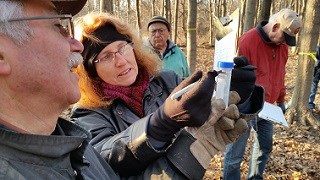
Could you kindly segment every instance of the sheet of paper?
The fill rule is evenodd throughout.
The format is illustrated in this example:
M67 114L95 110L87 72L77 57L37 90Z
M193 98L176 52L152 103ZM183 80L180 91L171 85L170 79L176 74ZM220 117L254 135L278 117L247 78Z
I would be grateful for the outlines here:
M239 24L239 9L237 9L229 16L233 19L232 20L227 26L231 28L232 30L231 32L221 39L219 40L216 39L215 42L214 61L213 68L214 70L218 70L218 61L234 62L233 61L233 59L236 55L237 51L237 36Z
M258 115L259 117L270 121L276 123L280 124L286 127L289 127L287 122L285 118L281 108L277 106L267 102L264 102L264 104L263 108L259 114Z

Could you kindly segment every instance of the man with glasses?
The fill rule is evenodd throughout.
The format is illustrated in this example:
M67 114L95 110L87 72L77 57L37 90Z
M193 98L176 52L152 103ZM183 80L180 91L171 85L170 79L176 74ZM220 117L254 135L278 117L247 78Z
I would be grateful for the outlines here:
M149 20L148 25L148 29L149 35L148 40L146 44L157 53L159 57L163 62L163 70L173 70L184 79L190 75L190 71L184 52L173 42L169 39L171 28L170 24L166 18L159 16L155 16Z
M88 143L90 136L86 131L70 122L58 117L70 104L77 102L80 97L80 92L78 86L78 77L73 71L82 61L83 45L73 37L73 31L72 16L79 12L87 0L61 0L57 1L51 0L9 0L0 2L0 110L0 179L119 179L112 169L96 152Z
M256 83L264 87L265 91L265 101L276 104L285 112L284 102L286 93L285 82L285 68L288 58L288 46L296 46L296 35L300 32L302 25L302 20L297 13L290 9L283 9L269 17L269 21L263 21L259 23L257 27L250 30L242 35L238 41L239 55L247 57L250 64L257 67L255 71L256 75ZM251 127L254 129L254 141L247 178L248 179L263 179L263 173L272 150L272 146L273 126L271 122L267 120L259 118L256 118L248 122L249 128L245 134L241 136L237 141L232 144L227 145L226 154L224 159L223 180L239 180L241 176L240 171L240 166L245 150L248 138L249 138Z

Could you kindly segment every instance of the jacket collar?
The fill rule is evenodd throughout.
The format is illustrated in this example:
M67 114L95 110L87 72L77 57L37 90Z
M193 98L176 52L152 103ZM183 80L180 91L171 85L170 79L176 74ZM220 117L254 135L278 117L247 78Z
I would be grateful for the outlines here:
M0 144L28 153L36 154L37 155L52 158L57 158L69 153L74 150L81 146L85 142L85 146L87 143L85 140L89 138L89 136L85 130L69 121L59 118L54 134L49 136L42 135L24 134L18 133L4 128L0 128Z
M176 44L173 43L173 40L172 42L169 38L167 41L167 47L163 54L163 57L165 57L167 53L168 54L170 51L172 55L173 52L174 53L172 49L176 47Z
M162 54L157 50L153 47L149 39L148 39L146 40L145 41L145 45L150 48L156 53L157 53L160 59L162 60L165 56L167 54L170 52L171 52L171 54L175 52L172 49L176 47L177 45L171 41L169 38L167 41L167 47L163 54Z
M263 27L269 22L267 21L262 21L257 25L256 29L258 33L265 43L272 45L275 45L275 43L270 40L270 39L263 29Z

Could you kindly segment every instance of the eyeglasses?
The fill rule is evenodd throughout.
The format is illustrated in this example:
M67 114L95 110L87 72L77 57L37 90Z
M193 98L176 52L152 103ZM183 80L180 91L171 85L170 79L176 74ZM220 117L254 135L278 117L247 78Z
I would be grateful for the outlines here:
M55 25L60 29L60 32L63 36L68 37L74 38L74 25L72 19L72 15L64 14L62 15L42 16L24 17L18 18L14 18L3 21L0 21L0 23L12 22L19 21L37 20L54 19L59 19L60 21L60 23Z
M129 43L128 43L119 48L119 50L115 52L109 52L103 57L99 59L97 59L93 61L94 63L107 62L107 63L112 62L115 58L116 53L118 53L123 56L128 54L129 51L133 49L132 45L135 43L131 42Z
M159 28L161 29L156 29L149 31L151 34L151 35L155 35L157 32L161 35L163 35L166 30L167 29Z

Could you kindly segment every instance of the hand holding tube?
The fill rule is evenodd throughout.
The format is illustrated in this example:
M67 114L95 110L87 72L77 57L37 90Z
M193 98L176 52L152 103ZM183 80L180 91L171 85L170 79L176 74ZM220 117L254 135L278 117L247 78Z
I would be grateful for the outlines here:
M150 120L148 132L149 132L149 135L158 140L163 141L167 141L181 128L188 126L192 127L196 126L200 126L206 121L207 121L211 111L211 100L213 91L215 84L215 77L219 74L215 71L209 72L204 76L202 78L202 72L198 71L180 83L180 85L175 88L171 94L173 94L193 83L195 83L192 88L181 96L176 99L167 98L163 105L156 111Z

